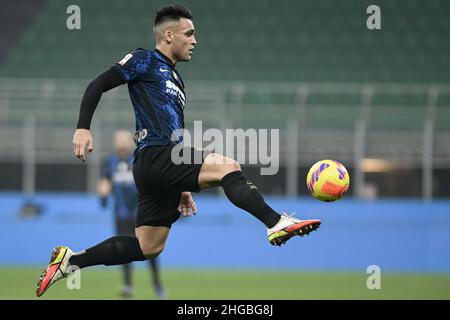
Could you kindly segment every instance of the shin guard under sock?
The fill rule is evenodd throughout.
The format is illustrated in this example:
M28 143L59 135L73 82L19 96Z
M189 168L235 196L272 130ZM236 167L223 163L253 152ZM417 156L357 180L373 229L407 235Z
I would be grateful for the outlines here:
M136 237L128 236L114 236L84 251L74 254L69 260L69 264L83 268L96 265L116 265L129 263L135 261L141 261L146 260L143 254L138 240Z
M244 176L241 171L234 171L224 176L221 181L221 185L226 195L231 202L238 207L250 213L262 222L269 228L273 227L280 219L280 215L267 205L262 196L255 185Z

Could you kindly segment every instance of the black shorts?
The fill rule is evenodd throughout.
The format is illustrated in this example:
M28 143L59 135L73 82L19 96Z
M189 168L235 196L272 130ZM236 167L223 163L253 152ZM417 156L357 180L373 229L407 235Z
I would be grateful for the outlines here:
M191 153L191 159L201 160L197 162L176 164L171 159L171 153L175 145L170 145L166 146L153 146L147 147L139 151L133 166L133 173L135 182L139 193L138 202L138 211L136 221L136 228L142 225L155 226L165 226L170 228L173 223L179 218L180 214L178 209L181 193L184 191L199 192L198 178L203 161L207 155L205 150L189 147L184 147L179 155L183 155L186 151Z

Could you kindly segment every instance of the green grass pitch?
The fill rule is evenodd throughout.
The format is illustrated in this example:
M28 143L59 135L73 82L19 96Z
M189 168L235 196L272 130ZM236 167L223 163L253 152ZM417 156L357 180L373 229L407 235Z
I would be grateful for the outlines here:
M366 282L369 275L364 273L295 272L210 269L162 269L162 277L169 299L193 300L202 299L265 299L269 300L284 299L294 300L305 299L450 299L450 274L437 275L417 274L381 274L381 289L367 290ZM119 293L121 288L121 271L116 267L99 267L83 270L81 274L81 289L67 290L65 279L57 283L40 298L35 297L35 285L40 272L40 268L22 267L1 267L0 272L0 299L120 299ZM135 299L155 299L151 284L150 275L146 268L136 268L133 273Z

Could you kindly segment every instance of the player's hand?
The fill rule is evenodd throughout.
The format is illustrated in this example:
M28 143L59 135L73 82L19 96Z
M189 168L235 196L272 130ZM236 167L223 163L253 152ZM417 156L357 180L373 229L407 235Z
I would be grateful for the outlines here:
M86 155L92 153L93 149L93 139L90 130L84 129L77 129L74 134L73 139L73 152L75 156L84 162L86 161Z
M191 212L192 213L196 216L197 210L196 205L194 201L190 192L182 192L180 199L180 203L178 208L181 212L184 217L191 216Z

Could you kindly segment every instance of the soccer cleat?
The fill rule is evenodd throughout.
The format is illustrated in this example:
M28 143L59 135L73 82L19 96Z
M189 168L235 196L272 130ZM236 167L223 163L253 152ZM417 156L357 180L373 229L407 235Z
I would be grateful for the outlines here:
M280 221L273 227L267 230L268 238L269 242L273 245L281 246L281 245L286 243L292 236L298 235L302 237L319 228L321 221L319 220L300 220L293 217L293 214L289 215L285 213L282 213Z
M36 291L36 296L39 297L43 295L47 289L57 281L67 276L68 272L69 264L69 260L73 253L68 247L64 246L59 246L52 251L50 261L47 267L43 269L38 281Z

